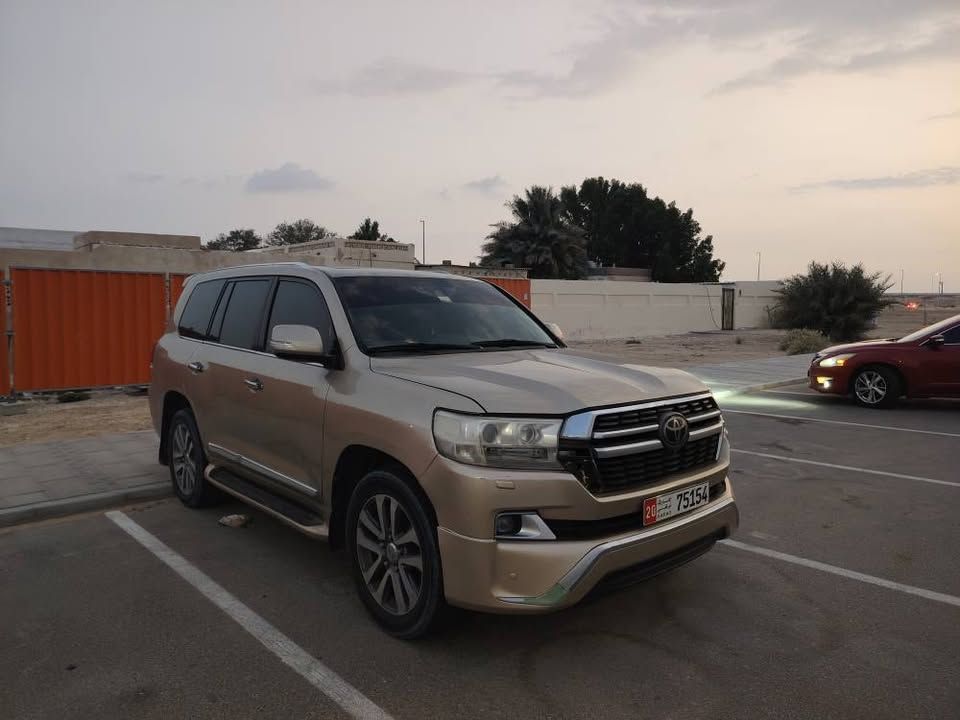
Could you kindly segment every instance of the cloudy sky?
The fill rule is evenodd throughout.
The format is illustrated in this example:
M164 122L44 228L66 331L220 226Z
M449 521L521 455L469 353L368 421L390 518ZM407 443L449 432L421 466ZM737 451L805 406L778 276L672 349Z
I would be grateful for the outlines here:
M305 216L346 235L368 214L398 240L420 243L420 218L427 218L427 260L474 260L490 224L505 217L504 201L532 183L562 186L596 175L643 183L649 192L692 209L727 264L726 280L756 277L756 252L762 252L764 278L798 272L810 259L856 261L895 275L904 268L907 289L930 290L933 273L942 272L947 289L960 290L960 4L955 0L618 0L602 1L271 2L163 1L63 2L0 0L0 225L65 229L108 229L199 234L206 238L240 225L266 232L279 221Z

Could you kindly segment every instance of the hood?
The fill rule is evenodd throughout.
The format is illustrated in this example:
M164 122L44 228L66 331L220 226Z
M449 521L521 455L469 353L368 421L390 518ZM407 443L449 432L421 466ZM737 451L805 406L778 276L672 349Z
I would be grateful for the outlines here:
M829 355L845 352L853 352L868 349L879 346L897 344L898 339L880 339L876 340L861 341L853 343L843 344L828 347L816 353L816 357L820 358Z
M566 414L593 407L643 401L705 391L707 387L691 375L679 370L618 363L614 360L561 349L522 350L371 358L371 369L376 372L459 394L475 400L486 412L498 414Z

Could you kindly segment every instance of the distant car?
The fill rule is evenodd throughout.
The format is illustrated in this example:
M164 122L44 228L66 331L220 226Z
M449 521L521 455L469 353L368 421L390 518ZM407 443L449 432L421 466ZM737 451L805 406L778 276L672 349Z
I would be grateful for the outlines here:
M876 340L829 347L815 355L808 372L810 387L824 393L851 395L856 402L867 407L889 407L901 397L941 397L960 396L960 314L898 339Z

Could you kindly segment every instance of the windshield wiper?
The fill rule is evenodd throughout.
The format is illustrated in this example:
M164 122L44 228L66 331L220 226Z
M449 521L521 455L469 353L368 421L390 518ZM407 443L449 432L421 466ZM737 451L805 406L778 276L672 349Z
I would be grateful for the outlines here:
M375 354L393 352L420 352L443 351L479 351L482 349L479 344L432 343L424 342L414 342L410 343L402 343L376 346L368 349L368 354Z
M513 339L499 339L497 340L476 341L475 345L485 348L539 347L556 348L556 344L531 340Z

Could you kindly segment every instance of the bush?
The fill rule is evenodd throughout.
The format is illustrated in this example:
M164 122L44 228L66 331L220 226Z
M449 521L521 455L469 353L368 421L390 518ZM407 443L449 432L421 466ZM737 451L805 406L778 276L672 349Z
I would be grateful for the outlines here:
M780 344L779 349L789 355L793 355L809 353L813 353L818 351L829 345L829 339L824 335L816 331L800 329L795 329L787 332Z
M779 297L773 313L774 327L792 329L796 328L814 330L835 341L860 339L878 314L894 301L885 297L885 293L892 285L889 276L881 280L880 273L867 274L860 263L849 269L839 262L829 266L811 262L806 275L796 275L785 280L783 287L776 291Z

